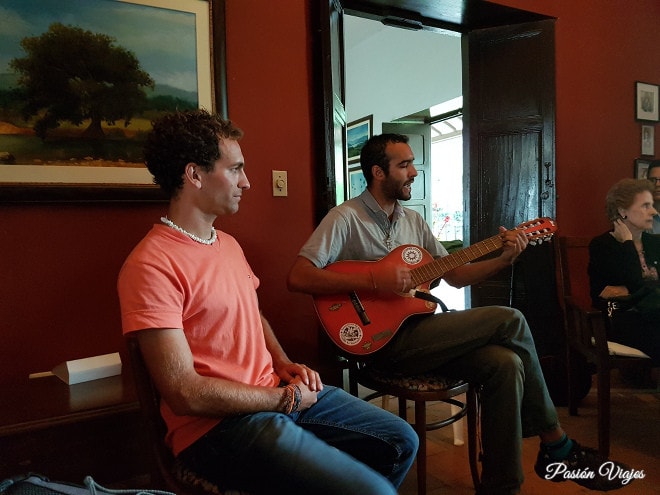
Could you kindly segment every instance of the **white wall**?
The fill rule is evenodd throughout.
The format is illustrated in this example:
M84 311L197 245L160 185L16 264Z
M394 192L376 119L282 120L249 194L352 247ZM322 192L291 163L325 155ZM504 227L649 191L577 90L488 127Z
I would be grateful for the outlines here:
M381 124L428 108L462 94L461 46L460 35L450 36L424 31L412 31L385 26L376 21L345 15L346 67L346 101L347 123L370 114L374 116L374 134L381 133Z

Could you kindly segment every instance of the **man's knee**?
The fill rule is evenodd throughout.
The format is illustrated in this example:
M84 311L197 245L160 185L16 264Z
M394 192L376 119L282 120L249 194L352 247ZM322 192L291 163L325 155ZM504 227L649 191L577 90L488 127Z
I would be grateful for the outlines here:
M523 313L519 310L515 308L504 306L492 306L493 310L498 312L501 320L510 324L510 325L521 326L527 327L527 322L525 317Z
M482 354L482 362L484 369L488 370L489 381L494 381L504 382L512 385L523 382L525 370L523 362L517 354L509 349L498 345L487 346Z

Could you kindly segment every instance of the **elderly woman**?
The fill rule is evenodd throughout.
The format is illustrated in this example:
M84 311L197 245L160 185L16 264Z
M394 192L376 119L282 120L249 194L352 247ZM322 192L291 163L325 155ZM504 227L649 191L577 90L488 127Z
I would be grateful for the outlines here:
M645 179L623 179L616 183L608 192L606 198L606 209L613 226L612 230L596 237L590 243L589 275L591 296L594 306L603 309L607 308L607 299L633 294L644 287L659 288L658 273L660 269L660 236L648 233L652 229L654 216L658 214L654 207L654 184ZM646 321L640 312L632 311L614 311L611 340L642 350L652 358L654 366L660 366L660 321Z

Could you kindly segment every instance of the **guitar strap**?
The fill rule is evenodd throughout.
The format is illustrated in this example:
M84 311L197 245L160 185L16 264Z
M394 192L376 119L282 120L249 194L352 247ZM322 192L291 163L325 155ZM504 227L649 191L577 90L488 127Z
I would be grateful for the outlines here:
M439 298L435 296L429 292L422 291L414 289L413 297L418 298L438 304L441 308L443 312L456 311L454 310L449 310L445 303Z

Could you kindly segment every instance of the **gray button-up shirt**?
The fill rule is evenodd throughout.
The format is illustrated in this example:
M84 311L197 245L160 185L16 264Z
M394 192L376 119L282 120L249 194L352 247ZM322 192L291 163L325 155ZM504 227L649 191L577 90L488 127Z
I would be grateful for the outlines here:
M435 237L430 228L421 215L412 209L406 208L397 202L391 221L367 189L362 194L331 209L302 248L299 254L308 259L317 267L322 268L335 261L352 260L373 261L382 258L398 246L406 244L413 244L423 248L435 257L448 255L447 251Z

